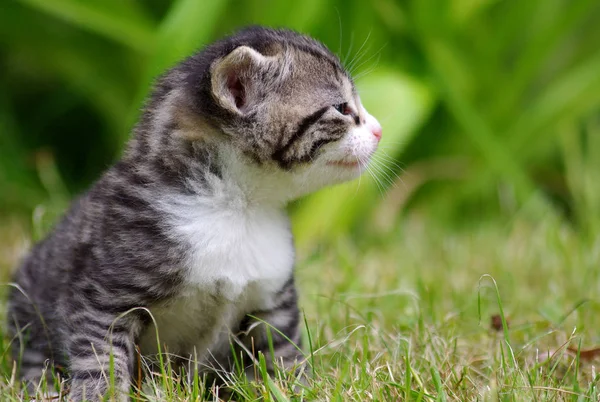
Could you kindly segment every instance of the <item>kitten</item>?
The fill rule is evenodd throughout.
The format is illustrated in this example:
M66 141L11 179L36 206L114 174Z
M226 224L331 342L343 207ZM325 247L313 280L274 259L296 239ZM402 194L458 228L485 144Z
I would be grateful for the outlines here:
M285 203L320 188L355 178L364 170L381 137L381 126L362 106L351 79L338 60L324 45L309 37L291 31L252 27L214 43L161 76L122 159L109 169L90 190L74 202L69 211L47 238L35 246L17 271L9 306L9 327L18 340L12 349L23 379L36 384L47 362L65 367L70 378L71 400L95 399L106 392L111 353L116 388L122 400L127 400L135 361L135 345L148 357L158 352L153 319L157 325L161 346L184 362L196 357L201 367L211 366L231 369L231 337L251 351L264 353L270 365L273 357L291 371L303 356L285 337L300 345L300 321L293 275L294 249ZM274 355L270 356L265 327L250 316L257 317L278 329L271 331Z

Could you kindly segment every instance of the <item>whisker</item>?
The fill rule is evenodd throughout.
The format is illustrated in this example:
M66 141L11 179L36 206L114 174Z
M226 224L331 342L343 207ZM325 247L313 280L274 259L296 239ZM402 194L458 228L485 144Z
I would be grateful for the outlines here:
M404 170L402 166L393 158L385 153L382 149L381 153L374 154L372 158L378 159L388 164L390 164L394 167L404 172Z
M343 64L346 65L346 62L351 53L353 45L354 39L354 34L352 31L350 39L350 43L349 48L343 60Z
M359 153L358 155L355 148L351 149L351 154L358 160L359 166L364 167L362 166L366 166L364 158L363 159ZM358 178L357 184L353 198L355 198L358 194L362 180L362 173Z
M334 7L338 17L339 27L339 45L337 54L341 56L342 50L342 45L343 43L342 38L343 40L342 31L342 25L341 16L339 11L337 7Z
M394 179L393 179L390 174L394 171L389 170L384 166L386 165L379 165L377 164L378 160L373 160L373 162L371 166L375 172L376 172L383 176L379 178L384 181L386 185L387 183L387 187L395 187L396 185Z
M352 67L353 71L357 71L360 67L367 63L372 59L377 56L377 62L376 60L375 66L376 66L380 59L382 50L388 45L384 44L381 48L374 53L368 58L357 65L353 65ZM357 62L355 63L357 63L361 60L357 60Z
M388 174L390 175L392 180L394 181L394 185L393 185L396 189L398 186L398 179L402 185L406 187L406 183L404 181L402 177L402 174L406 172L404 168L394 161L389 161L386 163L390 163L386 165L384 165L387 170ZM389 164L392 164L397 170L393 169ZM379 161L376 157L374 161Z
M353 76L354 81L356 82L375 71L379 60L377 60L375 65L360 73Z
M387 138L382 145L381 143L378 147L378 150L384 149L385 150L392 148L390 147L392 146L396 147L405 145L407 141L403 140L393 141L389 140L388 142Z
M381 166L386 169L386 171L398 177L399 173L395 171L397 170L403 173L405 172L405 170L400 163L394 158L390 156L382 150L381 152L373 155L372 158L375 162L379 162L383 165Z
M350 73L353 74L354 70L354 65L359 62L360 62L368 50L370 48L365 48L365 46L370 38L372 31L369 31L369 32L366 38L361 46L358 50L355 56L348 65L347 68ZM361 55L361 50L362 52L364 48L364 51Z
M363 71L357 74L353 75L355 81L357 81L376 70L379 64L381 57L380 53L376 55L377 59L375 61L370 67ZM373 56L370 57L370 58L366 60L355 68L355 70L359 70L361 66L368 62Z
M404 169L397 163L394 161L387 159L384 158L380 155L379 155L372 158L374 162L379 163L381 164L381 168L383 169L390 174L391 174L398 177L399 173L404 173Z
M371 177L372 177L375 182L378 189L382 198L384 197L383 185L380 180L377 176L373 171L372 169L372 165L367 164L366 167L367 171Z
M360 176L359 174L357 186L353 197L355 198L358 194L358 190L359 190L362 179L362 173ZM363 159L358 155L357 156L353 150L353 156L357 157L358 162L360 167L365 167Z

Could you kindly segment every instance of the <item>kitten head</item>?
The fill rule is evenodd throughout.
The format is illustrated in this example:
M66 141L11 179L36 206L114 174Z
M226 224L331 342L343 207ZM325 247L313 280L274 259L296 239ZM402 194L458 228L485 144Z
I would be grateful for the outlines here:
M291 31L252 27L215 43L185 61L166 76L159 88L163 100L176 91L179 102L176 111L179 120L202 122L197 124L176 124L189 128L185 136L192 140L216 144L230 164L235 164L240 175L255 175L251 180L286 181L300 193L312 191L320 187L352 179L361 174L381 137L381 126L363 107L350 76L338 59L321 43L307 36Z

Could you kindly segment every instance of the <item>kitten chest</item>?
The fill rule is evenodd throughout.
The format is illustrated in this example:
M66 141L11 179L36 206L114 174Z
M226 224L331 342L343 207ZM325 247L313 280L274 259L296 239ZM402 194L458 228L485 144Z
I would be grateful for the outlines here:
M291 276L294 262L294 253L292 237L287 217L283 212L276 210L249 209L238 211L214 211L214 214L206 214L178 228L182 239L187 243L189 252L185 261L186 284L191 288L196 288L233 302L242 300L246 305L263 309L268 307L269 295L276 293Z
M161 344L169 345L172 351L183 354L197 352L199 357L209 349L213 355L223 348L229 349L227 333L235 330L245 315L258 310L267 310L274 307L275 296L289 279L292 274L294 259L293 243L287 216L281 211L264 209L231 211L206 208L186 211L176 215L172 222L178 241L183 243L187 250L184 259L185 284L180 295L163 306L152 310L157 322ZM151 349L154 343L154 330L142 336L142 349Z

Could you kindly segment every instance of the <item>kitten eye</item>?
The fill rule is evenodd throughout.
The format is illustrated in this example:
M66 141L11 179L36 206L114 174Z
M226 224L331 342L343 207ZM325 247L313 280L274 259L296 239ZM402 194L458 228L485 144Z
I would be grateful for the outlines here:
M352 113L352 111L348 105L348 104L349 103L346 102L342 103L334 105L333 106L340 114L345 115L351 115Z

